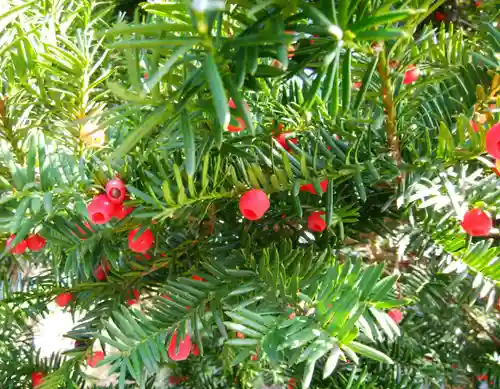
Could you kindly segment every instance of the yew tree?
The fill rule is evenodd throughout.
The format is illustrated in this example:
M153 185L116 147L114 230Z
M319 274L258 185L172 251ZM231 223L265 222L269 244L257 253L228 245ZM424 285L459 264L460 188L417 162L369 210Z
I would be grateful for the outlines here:
M500 387L500 230L500 53L499 8L493 1L441 0L156 0L151 2L79 0L0 0L0 387L8 389L109 388L316 388L338 389ZM69 319L65 347L48 351L47 336Z

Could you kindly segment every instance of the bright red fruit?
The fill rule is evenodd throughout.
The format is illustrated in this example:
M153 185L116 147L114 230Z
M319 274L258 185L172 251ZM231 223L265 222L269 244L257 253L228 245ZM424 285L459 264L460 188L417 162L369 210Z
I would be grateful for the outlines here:
M233 120L233 118L231 118L231 120L227 127L227 130L230 132L239 132L243 131L246 127L246 126L242 118L240 117L238 117ZM236 123L236 122L239 124L238 126Z
M490 130L486 133L486 150L492 157L496 159L500 159L500 122L492 126Z
M204 282L205 280L205 279L197 275L193 275L191 278L194 280L200 281Z
M72 298L72 294L69 292L65 292L60 294L55 298L55 303L60 307L64 307L68 305Z
M31 375L33 388L35 388L37 387L44 382L44 374L41 372L33 372L32 375Z
M315 211L309 216L308 221L308 226L311 231L316 232L323 232L326 228L326 221L321 217L326 213L322 211Z
M261 218L270 207L270 203L269 199L264 191L259 189L251 189L242 195L240 199L239 206L241 212L244 217L249 220L257 220Z
M116 204L120 204L124 201L126 193L126 188L124 182L119 179L115 179L108 181L105 188L107 196L111 202Z
M187 359L190 355L192 344L189 334L186 334L184 338L179 343L179 347L176 352L177 338L178 333L175 331L172 336L168 349L168 354L170 358L175 361L179 361Z
M477 8L481 6L481 2L480 1L476 1L474 4L475 7Z
M140 236L136 237L135 236L139 230L139 227L130 231L128 238L129 243L129 247L132 251L144 253L151 247L154 241L154 237L152 232L147 228Z
M133 289L131 293L133 294L134 298L128 299L127 301L127 305L131 306L139 302L140 298L140 294L137 289ZM130 295L130 292L129 293Z
M20 254L24 253L27 247L27 243L26 240L23 240L16 245L15 247L11 248L10 247L16 236L17 235L13 234L7 239L6 244L6 246L9 250L10 253L15 254Z
M103 360L105 356L103 351L97 351L87 358L87 362L90 367L93 368L101 361Z
M105 224L115 215L116 207L114 203L110 201L110 200L106 194L100 194L92 199L90 203L87 208L89 217L94 224Z
M402 321L403 317L403 315L401 311L397 309L391 309L388 313L388 314L393 321L397 324L398 324Z
M116 205L115 212L113 216L118 219L121 220L122 220L131 213L133 212L134 208L132 207L128 207L122 204L118 204L120 205Z
M107 279L107 274L110 270L110 266L109 265L105 265L104 269L102 265L99 265L94 271L94 275L97 280L99 281L103 281Z
M444 21L446 17L446 14L443 13L439 11L438 11L435 13L435 17L437 21Z
M310 184L301 185L300 187L300 191L307 192L309 192L316 195L317 193L312 183L308 183ZM324 180L320 182L320 186L323 192L326 192L328 184L328 180Z
M353 88L358 89L362 86L362 84L359 80L358 82L353 83Z
M245 337L245 335L244 334L240 332L236 332L236 337L240 339L244 339Z
M292 378L289 379L287 386L288 389L292 389L296 388L296 379L292 377Z
M191 352L194 356L198 356L200 353L199 347L195 344L193 342Z
M238 117L234 118L231 116L230 122L227 127L228 132L239 132L243 131L246 127L244 122L242 118ZM236 109L236 106L232 98L230 98L228 104L231 109ZM248 105L247 103L247 107L248 109Z
M27 243L27 247L33 252L37 252L41 250L45 245L46 241L43 237L38 234L34 234L34 235L29 236L26 241Z
M289 135L285 133L280 133L276 138L275 136L276 141L287 151L290 151L290 147L288 144L288 142L292 143L296 145L298 143L298 139L294 137L289 137Z
M414 82L419 78L420 74L420 70L414 65L410 65L404 76L404 80L403 83L406 84L410 84Z
M463 229L471 236L483 236L487 235L492 227L493 223L491 218L489 214L478 208L476 208L466 212L464 216L463 220L461 224Z

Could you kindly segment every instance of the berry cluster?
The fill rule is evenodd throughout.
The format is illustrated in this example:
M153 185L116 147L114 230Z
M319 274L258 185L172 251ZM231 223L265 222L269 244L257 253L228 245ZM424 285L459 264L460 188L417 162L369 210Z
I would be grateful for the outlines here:
M487 236L493 227L493 221L489 213L479 208L473 208L465 213L461 223L462 227L467 234L474 237ZM492 126L486 134L486 150L488 154L496 160L500 160L500 122Z
M104 224L110 221L114 217L120 220L124 219L129 214L133 211L133 208L127 207L123 204L126 194L125 184L119 179L112 179L105 185L106 193L98 195L92 199L87 208L89 218L93 224Z
M239 208L241 213L246 219L254 221L262 218L270 206L270 201L267 195L263 190L257 189L251 189L242 195L239 202ZM320 233L324 231L327 226L323 216L326 212L322 211L315 211L307 218L308 226L311 231ZM306 184L301 186L300 191L309 192L313 194L317 194L312 184ZM323 180L320 184L322 190L325 191L329 180Z
M12 243L17 236L13 233L7 240L6 244L6 248L8 249L10 253L15 254L23 254L28 248L32 252L37 252L45 247L46 241L42 236L38 234L34 234L30 235L27 239L23 240L13 247L11 247Z

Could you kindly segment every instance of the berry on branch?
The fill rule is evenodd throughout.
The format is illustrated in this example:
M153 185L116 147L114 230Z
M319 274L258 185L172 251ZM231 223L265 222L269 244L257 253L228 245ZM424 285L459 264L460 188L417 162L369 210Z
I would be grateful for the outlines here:
M270 207L270 203L269 199L267 195L263 190L257 189L251 189L242 195L240 199L239 206L241 213L246 219L251 220L257 220L261 218Z
M45 381L44 380L45 375L41 372L34 372L31 374L32 384L33 388L36 388Z
M410 84L414 82L419 78L420 74L420 70L414 65L410 65L405 73L403 82L405 85Z
M500 122L492 126L490 130L486 133L486 150L492 157L496 159L500 159Z
M471 236L486 236L489 232L492 227L492 220L489 214L478 208L476 208L466 212L464 216L461 224L463 229Z
M308 226L311 231L316 232L323 232L326 228L326 222L322 216L326 213L323 211L314 211L308 218Z
M120 204L124 201L126 193L126 189L125 185L122 180L118 179L114 179L107 182L105 189L106 189L106 194L110 201L115 204Z
M70 302L72 298L72 293L68 292L66 292L59 294L55 299L55 303L60 307L64 307L68 305Z
M38 234L35 234L30 236L26 239L27 245L27 246L32 252L36 252L40 251L44 246L45 248L46 241L43 237Z
M13 234L7 239L6 244L6 248L8 248L10 253L15 254L23 254L27 248L27 244L26 240L23 240L16 245L16 246L12 248L10 247L16 236L17 235Z
M152 245L154 241L154 237L151 230L147 229L140 235L137 238L136 235L139 230L139 228L131 230L128 237L129 247L132 251L142 253L146 252Z
M188 333L185 335L184 339L180 340L178 346L177 350L177 339L178 333L176 329L171 338L168 349L168 354L170 358L175 361L179 361L186 360L189 356L191 351L192 345L191 339Z
M126 303L130 306L138 303L140 299L140 294L137 289L134 289L130 292L129 290L128 295L129 295L133 294L133 298L127 299Z
M397 324L398 324L402 321L403 317L403 315L401 311L397 309L391 309L388 313L389 317Z
M308 192L313 194L316 195L317 193L312 183L308 183L300 186L300 191L304 192ZM328 184L328 180L327 179L320 182L320 186L323 192L326 192Z
M110 201L110 200L106 194L101 194L93 198L87 208L89 217L94 224L105 224L114 216L116 207L114 203Z
M105 355L103 351L97 351L95 352L87 358L87 362L90 367L93 368L100 362L103 360L104 360Z
M287 151L290 151L290 147L288 143L288 142L292 143L296 145L298 143L298 139L295 137L290 137L290 134L284 133L280 133L276 138L275 136L276 141Z

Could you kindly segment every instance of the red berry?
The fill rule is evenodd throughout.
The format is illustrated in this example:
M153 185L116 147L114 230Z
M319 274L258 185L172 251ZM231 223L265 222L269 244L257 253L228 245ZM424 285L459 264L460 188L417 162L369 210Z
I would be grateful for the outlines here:
M127 301L127 305L131 306L139 302L140 298L140 294L137 289L133 289L131 293L134 295L134 298L128 299ZM128 294L130 295L130 291Z
M358 81L359 82L355 82L353 85L353 88L358 89L362 86L362 83Z
M258 353L256 350L255 354L252 355L251 358L252 361L257 361L258 359Z
M115 212L113 216L118 219L121 220L122 220L131 213L132 213L135 208L133 207L128 207L124 205L123 204L116 205Z
M41 372L33 372L31 375L33 388L35 388L37 387L44 382L44 377L45 375Z
M103 351L97 351L87 358L87 362L90 367L93 368L101 361L103 360L105 356Z
M124 182L119 179L114 179L107 182L106 187L105 186L107 196L111 202L116 204L120 204L124 201L126 193L126 188Z
M168 354L170 358L175 361L179 361L187 359L190 355L192 344L189 334L186 334L184 338L180 341L178 346L178 350L176 350L177 340L177 334L178 336L177 329L173 334L170 341L168 349Z
M326 228L326 221L321 217L326 213L322 211L315 211L309 216L308 221L308 227L311 231L316 232L323 232Z
M290 147L288 144L288 142L292 143L296 145L298 143L298 139L294 137L292 138L290 138L288 134L284 133L280 133L277 137L274 137L279 144L287 151L290 151Z
M197 275L193 275L191 278L194 280L205 282L206 280L203 278Z
M300 186L300 191L307 192L309 192L316 195L317 193L312 183L308 183L310 184L305 184ZM328 180L327 179L320 182L320 186L323 192L326 192L328 184Z
M60 294L55 298L55 303L60 307L64 307L68 305L70 302L72 298L72 294L69 292L65 292Z
M87 208L90 220L95 224L105 224L114 216L116 208L115 204L112 202L110 200L106 194L100 194L92 199L90 203Z
M27 243L27 247L33 252L37 252L41 250L45 245L46 241L43 237L38 234L34 234L34 235L29 236L26 241Z
M238 117L234 118L231 115L230 122L227 127L228 132L239 132L243 131L246 127L244 122L242 118ZM236 106L232 98L230 98L228 103L229 107L234 110L235 108L236 110ZM247 108L248 110L248 104L245 103Z
M457 365L454 363L450 366L454 369L456 369Z
M492 126L490 130L486 133L486 150L492 157L496 159L500 159L500 122Z
M474 4L475 7L477 8L481 6L481 2L480 1L476 1Z
M478 132L479 129L478 125L474 120L470 120L470 124L473 129L474 132Z
M288 389L292 389L296 388L296 379L292 377L292 378L289 379L287 387Z
M478 208L476 208L466 212L464 216L463 220L461 224L463 229L471 236L483 236L487 235L492 227L493 223L491 218L489 214Z
M240 332L236 332L236 337L240 339L244 339L245 337L245 335L244 334Z
M168 300L169 301L173 301L173 299L168 295L163 295L162 297Z
M296 317L296 313L295 312L291 312L288 317L289 320L291 320L295 318Z
M439 11L438 11L435 13L435 17L437 21L444 21L446 17L447 16L443 13Z
M240 199L239 206L241 212L244 217L249 220L257 220L261 218L270 207L270 203L269 199L264 191L259 189L251 189L242 195Z
M27 244L26 240L23 240L17 244L14 248L10 248L11 244L17 236L13 234L7 239L6 244L6 248L8 248L10 253L15 254L23 254L27 248Z
M144 253L151 247L154 241L154 237L152 232L147 228L141 235L137 237L135 236L139 230L138 228L131 230L128 237L129 247L132 251Z
M110 266L109 265L105 265L104 269L103 266L99 265L94 271L94 274L95 278L99 281L103 281L107 279L107 273L109 272L110 268Z
M143 76L144 80L148 80L149 76L147 72L145 72Z
M410 84L414 82L419 78L420 74L420 70L414 65L410 65L404 76L404 80L403 83L406 84Z
M191 352L193 355L198 356L200 353L199 347L195 344L193 342Z
M391 309L388 313L388 314L393 321L397 324L398 324L402 321L403 317L403 315L401 311L397 309Z
M242 118L240 117L238 117L233 120L231 117L230 121L231 120L227 127L227 130L230 132L239 132L243 131L246 127L244 122ZM236 123L236 122L239 124L238 126ZM232 124L231 122L232 120Z

